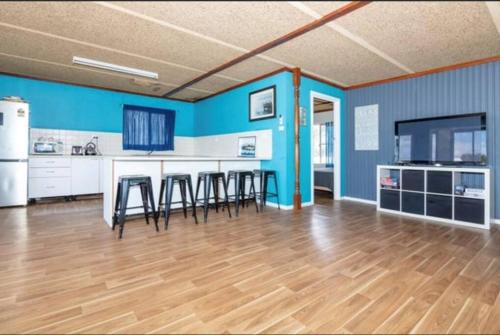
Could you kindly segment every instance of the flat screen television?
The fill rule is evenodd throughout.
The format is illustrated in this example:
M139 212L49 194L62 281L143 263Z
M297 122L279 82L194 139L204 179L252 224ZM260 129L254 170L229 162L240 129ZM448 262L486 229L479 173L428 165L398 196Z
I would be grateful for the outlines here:
M395 162L404 164L449 165L487 165L487 146L486 113L475 113L432 118L397 121L395 125Z

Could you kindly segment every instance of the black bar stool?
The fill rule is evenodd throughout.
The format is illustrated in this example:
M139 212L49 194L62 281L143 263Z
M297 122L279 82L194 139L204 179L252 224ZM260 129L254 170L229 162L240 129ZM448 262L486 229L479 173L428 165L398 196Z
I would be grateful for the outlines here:
M219 201L222 200L223 202L222 210L224 210L224 206L226 206L228 210L229 217L231 218L231 214L229 204L227 186L225 175L223 172L209 171L199 172L198 176L196 192L195 199L195 203L199 203L198 198L201 183L203 180L204 186L203 201L200 202L204 209L204 222L207 223L208 214L208 210L210 206L210 200L214 199L214 206L217 213L218 211ZM224 191L224 198L220 198L219 193L219 183L222 182ZM213 187L214 197L210 197L211 187Z
M119 177L113 220L112 229L114 230L116 225L119 224L119 238L121 239L123 235L124 226L127 209L132 209L143 208L146 221L149 225L149 208L152 211L157 233L159 231L155 209L153 191L151 177L142 175L128 175ZM142 200L143 206L127 207L130 187L140 186ZM148 201L150 205L149 207Z
M280 209L279 196L277 178L277 172L274 170L261 169L257 169L253 171L257 177L258 176L260 184L260 191L258 194L260 198L260 206L262 211L264 206L266 206L267 201L267 197L274 197L277 199L278 209ZM270 178L274 178L275 193L268 192L268 184Z
M198 224L196 213L196 205L194 200L191 176L190 174L174 173L170 174L164 174L162 177L158 210L158 217L161 212L162 206L164 207L165 225L165 229L168 229L168 225L171 209L171 205L174 204L182 203L184 215L185 218L187 218L187 207L186 190L189 190L190 200L189 204L192 208L192 215L195 219L195 223ZM181 201L172 202L173 189L175 182L179 185L181 196ZM165 203L162 203L163 197L165 191L166 191L165 198Z
M233 196L230 196L231 199L234 198L235 204L236 216L240 215L239 214L239 210L240 200L241 198L241 204L244 208L245 201L255 201L256 211L259 212L257 201L257 197L255 187L254 179L255 175L253 171L247 170L229 170L228 173L228 185L233 178L235 183L234 192L235 192ZM247 198L245 198L246 182L247 178L249 178L251 183L250 188L250 192Z

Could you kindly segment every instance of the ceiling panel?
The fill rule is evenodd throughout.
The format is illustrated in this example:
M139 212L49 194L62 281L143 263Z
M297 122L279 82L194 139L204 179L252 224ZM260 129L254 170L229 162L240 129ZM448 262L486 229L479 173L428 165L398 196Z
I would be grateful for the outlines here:
M374 2L357 10L350 14L340 18L335 22L383 51L401 63L416 71L424 70L494 56L500 54L500 37L484 2L454 2Z
M348 4L351 1L306 1L302 3L317 13L323 16L328 14Z
M234 78L240 79L244 81L250 80L260 76L271 72L283 67L282 65L262 59L258 57L252 57L223 71L218 74L225 75Z
M230 2L226 1L204 2L177 2L118 2L113 4L125 7L132 10L197 32L243 48L252 49L286 34L295 29L312 21L313 19L284 2L260 1L240 1Z
M228 88L236 85L240 83L241 82L236 82L222 78L211 76L209 77L204 79L190 86L191 88L203 90L207 90L211 91L215 93Z
M169 98L173 98L178 99L189 101L195 101L197 100L205 97L210 95L212 94L199 92L188 89L185 89L180 91L169 97Z
M99 49L76 43L69 42L33 33L0 26L0 52L15 55L49 61L68 65L72 65L72 56L79 56L125 66L138 68L159 73L159 81L161 82L180 85L203 73L175 67L165 64L126 55L110 51ZM84 69L91 69L88 67L81 67ZM43 62L38 65L43 66Z
M46 32L142 55L199 69L209 70L242 54L238 51L177 30L172 29L111 9L90 2L8 2L1 4L0 22L4 22Z
M122 90L135 93L161 96L163 91L172 89L174 86L159 85L149 86L143 86L143 82L136 82L137 78L125 75L112 75L96 71L90 71L70 66L63 66L54 64L46 63L41 64L35 60L12 57L0 54L0 71L4 72L17 74L52 80L106 88Z
M329 79L343 84L348 85L390 77L401 75L405 73L399 68L383 59L340 34L327 27L322 27L290 41L267 52L265 54L274 58L291 63L301 68L306 72L313 72Z

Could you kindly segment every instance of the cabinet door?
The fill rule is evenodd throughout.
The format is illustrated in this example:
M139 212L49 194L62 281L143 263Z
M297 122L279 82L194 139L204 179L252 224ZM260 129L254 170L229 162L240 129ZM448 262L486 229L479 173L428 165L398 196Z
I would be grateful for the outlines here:
M72 170L71 181L72 195L94 194L99 193L99 158L73 158L72 161Z

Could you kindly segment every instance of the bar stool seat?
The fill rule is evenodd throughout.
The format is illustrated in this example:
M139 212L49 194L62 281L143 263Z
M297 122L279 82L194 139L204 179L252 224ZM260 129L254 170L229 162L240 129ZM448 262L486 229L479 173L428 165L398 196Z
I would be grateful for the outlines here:
M190 199L189 205L192 207L192 215L194 218L196 224L198 224L196 213L196 204L194 200L191 176L190 174L176 173L172 173L168 174L163 174L160 189L160 195L158 209L158 216L159 216L163 206L165 221L165 230L168 229L168 224L172 205L175 204L182 203L184 217L187 218L187 206L186 191L189 191ZM179 185L181 196L181 201L172 202L173 188L176 183ZM163 204L162 202L164 194L165 192L165 201Z
M195 203L203 206L204 212L204 221L206 224L208 217L208 211L211 206L215 207L216 212L218 212L219 201L222 200L223 205L221 210L224 210L224 206L227 207L229 217L231 218L231 214L229 206L226 178L224 172L212 171L203 171L198 173L197 186L196 188ZM203 199L200 201L198 201L198 197L200 188L202 181L204 185L203 194ZM222 182L224 193L224 198L220 198L219 193L219 183ZM211 188L213 188L214 196L210 198ZM214 200L214 204L210 204L210 200Z
M155 225L156 231L159 231L155 209L151 177L143 175L123 175L119 177L113 217L112 229L114 230L116 225L119 225L119 238L123 238L123 233L127 209L132 209L143 208L146 221L149 225L149 210L151 209ZM140 186L142 201L142 206L131 207L127 207L130 189L130 188Z
M278 186L277 179L277 174L276 170L264 169L256 169L253 171L259 179L260 185L260 192L257 193L260 199L260 207L262 211L267 204L267 197L274 197L277 199L278 209L280 209L279 196ZM268 184L271 177L274 180L275 192L268 192Z
M255 187L254 179L255 175L253 171L249 170L229 170L228 173L228 185L233 178L235 184L234 191L234 195L229 197L230 199L234 199L235 205L236 216L239 216L240 199L241 201L241 205L245 208L245 201L251 200L255 201L256 211L259 212L257 201L257 197ZM249 177L250 181L250 192L245 199L246 193L246 181Z

